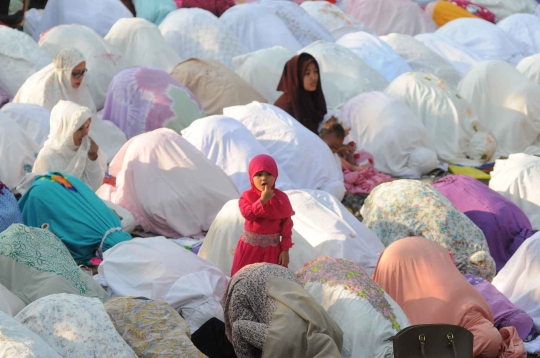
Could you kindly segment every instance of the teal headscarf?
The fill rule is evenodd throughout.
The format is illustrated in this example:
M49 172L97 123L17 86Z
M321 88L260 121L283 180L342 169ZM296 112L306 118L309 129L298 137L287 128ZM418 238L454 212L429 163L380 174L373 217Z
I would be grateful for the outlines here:
M136 12L136 17L143 18L153 23L158 27L161 23L169 13L175 10L179 10L177 6L173 0L134 0L133 2Z
M66 246L76 262L85 264L92 258L96 256L95 252L101 248L103 252L121 242L131 239L131 235L122 231L120 219L85 183L75 177L56 172L51 172L45 175L38 175L30 188L20 200L19 205L25 225L33 227L40 227L44 224L48 224L50 229Z

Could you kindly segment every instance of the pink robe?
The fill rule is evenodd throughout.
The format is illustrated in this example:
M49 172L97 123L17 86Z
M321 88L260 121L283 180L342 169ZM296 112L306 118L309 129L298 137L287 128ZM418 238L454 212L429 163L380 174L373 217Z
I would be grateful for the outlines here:
M398 240L386 248L379 260L373 278L401 307L409 319L412 325L425 324L449 324L458 325L467 329L474 334L473 357L497 357L503 345L503 338L495 327L492 313L486 301L469 283L456 268L446 250L438 244L421 237L412 237Z

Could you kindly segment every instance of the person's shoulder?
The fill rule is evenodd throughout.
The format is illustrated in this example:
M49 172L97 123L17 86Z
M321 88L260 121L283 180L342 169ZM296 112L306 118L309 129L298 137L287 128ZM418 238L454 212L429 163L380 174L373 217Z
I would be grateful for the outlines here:
M41 159L57 157L58 155L55 151L47 147L43 147L39 152L37 158L38 159L43 158Z
M40 172L44 172L54 170L58 170L58 168L54 168L57 164L57 154L53 151L45 147L40 150L37 156L33 166L34 170L32 171L36 172L36 170Z
M279 107L284 106L289 106L291 105L291 101L289 96L285 93L284 93L275 101L274 105Z

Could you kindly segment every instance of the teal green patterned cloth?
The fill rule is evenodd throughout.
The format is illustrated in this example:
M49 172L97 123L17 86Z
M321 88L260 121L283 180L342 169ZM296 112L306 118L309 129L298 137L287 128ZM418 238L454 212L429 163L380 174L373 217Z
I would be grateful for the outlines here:
M103 302L108 298L106 293L92 278L81 271L62 242L53 234L47 230L30 227L20 224L14 224L0 234L0 283L28 304L42 297L56 293L67 293L100 298Z
M121 242L131 239L131 235L123 231L120 219L86 184L76 177L54 172L36 177L31 187L19 201L19 207L26 225L34 227L40 227L44 224L48 224L50 231L60 238L67 248L76 262L85 264L92 258L96 256L96 252L102 246L103 252Z

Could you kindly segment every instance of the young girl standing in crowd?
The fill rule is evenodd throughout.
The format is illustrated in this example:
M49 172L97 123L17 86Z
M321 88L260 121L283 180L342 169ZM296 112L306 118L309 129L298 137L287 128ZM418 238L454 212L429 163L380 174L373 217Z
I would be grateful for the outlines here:
M275 188L275 183L278 176L277 164L272 157L264 154L253 158L249 164L248 173L250 177L251 189L246 190L240 198L239 203L241 214L245 218L244 231L237 245L231 272L231 277L243 267L250 264L263 262L276 264L287 267L289 262L289 255L288 251L292 246L292 232L293 222L291 218L294 213L290 201L285 193Z

